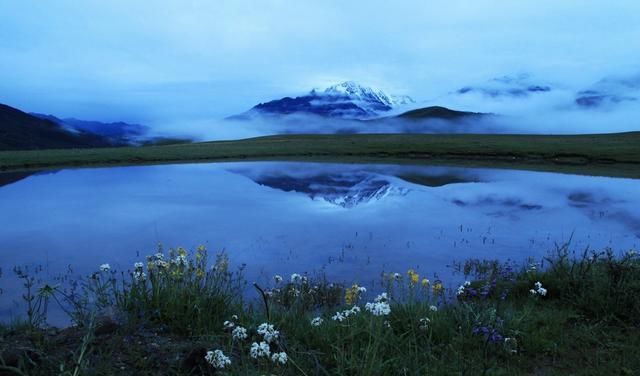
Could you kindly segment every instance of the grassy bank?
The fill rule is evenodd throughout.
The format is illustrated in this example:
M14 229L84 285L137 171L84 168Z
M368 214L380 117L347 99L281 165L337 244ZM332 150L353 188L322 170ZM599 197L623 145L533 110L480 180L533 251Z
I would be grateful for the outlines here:
M93 149L76 149L4 152L0 152L0 170L7 171L99 166L251 160L274 160L445 164L462 166L481 167L512 168L640 178L640 132L617 134L552 136L538 135L431 135L419 134L297 135L272 136L233 141L223 141L173 145Z
M24 321L0 328L0 374L35 375L163 374L296 375L553 375L568 374L585 375L637 375L640 369L640 260L634 250L618 256L608 251L572 255L564 245L540 263L517 264L470 260L458 266L468 281L459 286L445 286L439 281L425 279L413 271L385 274L369 291L356 284L331 283L320 276L297 275L275 277L268 287L255 285L257 300L244 302L242 268L234 270L223 252L212 264L207 263L207 250L200 248L190 254L183 249L160 252L120 273L103 264L92 276L66 285L40 285L23 270L16 270L25 283L25 300L30 306ZM46 306L57 302L64 303L75 325L61 330L46 327Z

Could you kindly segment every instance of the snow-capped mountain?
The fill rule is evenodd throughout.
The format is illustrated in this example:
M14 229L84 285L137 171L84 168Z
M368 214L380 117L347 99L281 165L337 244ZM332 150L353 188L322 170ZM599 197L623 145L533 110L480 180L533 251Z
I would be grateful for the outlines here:
M232 117L238 119L250 118L257 115L275 115L310 114L328 117L350 119L369 119L381 116L398 107L414 103L413 99L407 96L390 95L381 90L361 85L352 81L348 81L329 87L324 90L314 89L307 94L293 98L289 97L258 104L246 113Z

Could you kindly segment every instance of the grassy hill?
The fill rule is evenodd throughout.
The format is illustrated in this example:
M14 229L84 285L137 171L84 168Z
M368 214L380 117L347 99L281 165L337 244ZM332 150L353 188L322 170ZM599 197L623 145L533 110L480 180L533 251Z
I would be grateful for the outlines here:
M405 112L397 116L395 118L406 120L417 120L434 119L453 120L473 116L481 116L486 114L470 112L453 110L444 107L438 106L431 106L429 107L421 108Z
M41 119L6 105L0 104L0 150L23 150L46 149L73 148L100 147L108 146L110 144L98 136L86 132L73 133L69 132L63 129L56 123L45 119Z

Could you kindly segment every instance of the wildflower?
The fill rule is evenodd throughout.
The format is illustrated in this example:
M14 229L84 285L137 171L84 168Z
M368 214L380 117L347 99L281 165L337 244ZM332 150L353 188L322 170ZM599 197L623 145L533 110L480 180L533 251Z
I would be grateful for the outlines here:
M633 257L637 255L638 253L637 251L633 250L629 250L627 253L627 254L629 257Z
M232 338L235 340L243 340L247 338L248 336L247 331L244 327L238 326L232 330Z
M238 320L238 315L235 315L235 314L231 316L231 319L234 320Z
M274 353L271 358L272 362L277 363L283 364L283 365L287 363L288 359L288 357L286 353L284 352L280 352L278 353Z
M156 261L163 260L164 260L164 256L163 253L157 252L159 253L155 253L154 256Z
M407 273L409 277L410 283L413 286L417 284L419 280L419 274L414 271L413 269L409 269Z
M426 330L427 329L430 322L430 319L428 318L421 318L419 321L419 329L424 330Z
M107 263L100 265L100 267L99 267L102 272L108 272L110 269L110 265Z
M429 308L430 311L437 312L438 310L437 306L433 305L432 304Z
M267 342L270 343L278 338L279 334L279 331L275 330L273 324L263 323L258 327L257 332L262 335Z
M281 283L283 279L282 276L278 275L275 275L274 278L276 284L280 283L280 281Z
M347 318L353 315L355 315L361 311L360 307L356 306L353 306L353 307L347 310L345 310L341 312L336 312L336 314L331 318L335 321L337 321L341 322Z
M221 350L216 350L212 351L208 351L205 357L206 361L216 368L222 369L226 366L231 364L231 361L229 357L225 356Z
M398 281L402 278L401 274L398 273L394 273L392 276L393 279L397 281Z
M529 290L532 295L537 295L546 296L547 292L547 289L542 287L542 283L538 281L534 284L535 288L536 289L533 289Z
M144 265L142 262L137 262L134 264L134 268L137 269L143 269Z
M302 277L301 275L297 273L293 273L290 278L291 283L296 283L302 281Z
M187 264L187 259L186 255L178 255L175 259L175 264L179 265L180 266L186 266Z
M429 286L430 282L428 279L424 278L421 283L421 284L423 288L427 288Z
M390 307L388 303L384 302L380 302L372 303L370 302L365 304L365 308L366 310L371 312L374 316L378 316L389 315L390 313Z
M374 316L378 316L389 315L391 311L390 306L387 301L388 299L387 293L382 293L375 298L373 303L370 302L365 304L365 310L371 312Z
M259 343L254 342L251 346L250 351L250 356L255 359L262 357L269 357L270 353L270 348L268 343L263 341Z
M159 268L164 269L168 268L169 265L170 264L165 261L161 259L158 259L154 261L154 265L158 267Z
M316 327L320 326L323 322L323 319L321 317L317 317L311 320L311 325L315 327Z
M432 286L432 289L433 293L437 295L443 291L443 285L441 281L440 280L436 280Z
M226 319L223 323L224 328L228 329L233 328L235 327L235 323L231 321L227 320Z
M140 282L145 281L147 276L146 273L139 269L138 269L133 272L133 276L136 282Z
M383 323L383 325L387 328L391 328L391 325L389 321L387 320L386 319Z
M345 300L346 304L351 305L355 304L359 298L361 293L366 292L366 288L358 286L357 284L353 284L351 288L345 290Z

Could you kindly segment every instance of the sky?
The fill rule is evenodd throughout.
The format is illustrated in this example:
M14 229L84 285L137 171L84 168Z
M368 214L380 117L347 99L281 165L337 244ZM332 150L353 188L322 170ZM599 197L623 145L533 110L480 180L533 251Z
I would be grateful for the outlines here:
M300 95L315 87L322 88L348 79L381 88L393 94L408 94L421 103L435 103L462 86L483 84L498 76L529 74L532 81L549 83L568 92L584 89L605 77L640 73L640 1L563 0L385 1L327 1L237 0L231 1L157 0L152 2L133 0L0 0L0 102L28 111L94 120L138 122L162 129L188 128L190 124L202 124L245 111L257 103L289 95ZM484 103L455 103L463 107L481 108ZM486 105L493 110L514 106L498 106Z

